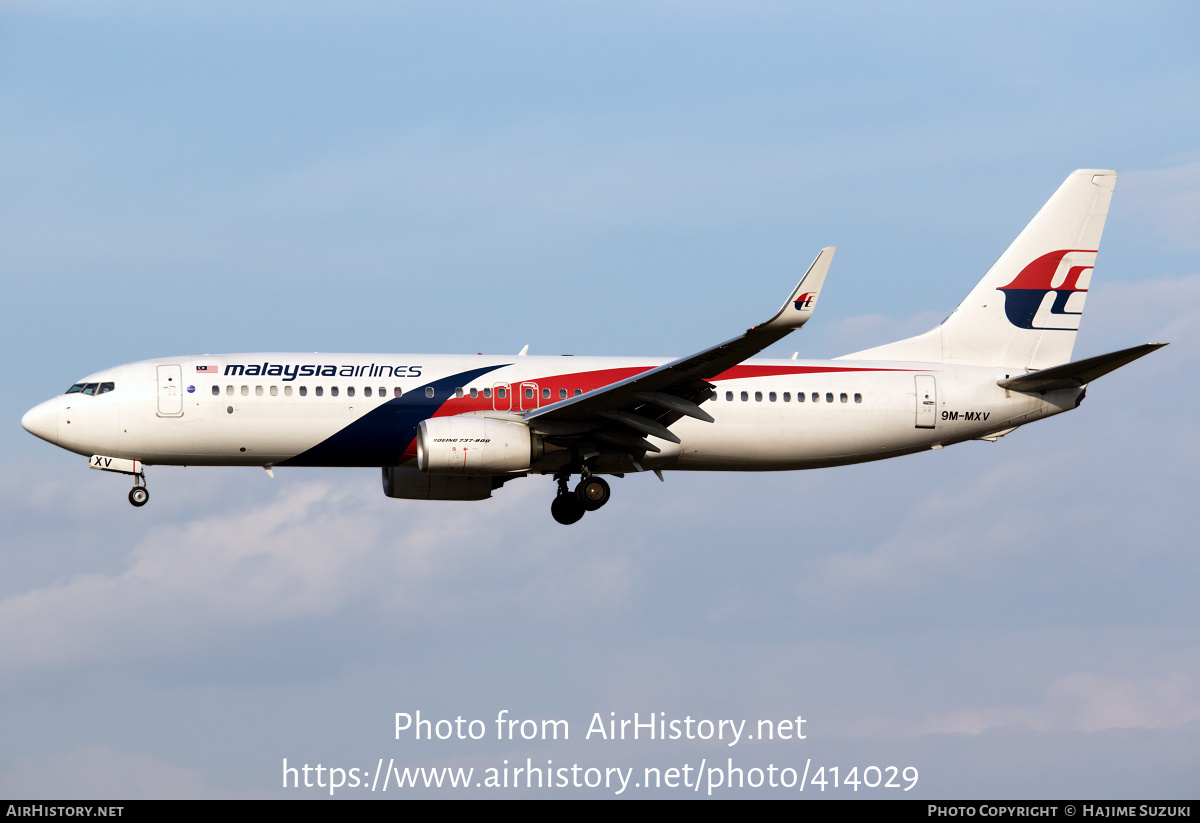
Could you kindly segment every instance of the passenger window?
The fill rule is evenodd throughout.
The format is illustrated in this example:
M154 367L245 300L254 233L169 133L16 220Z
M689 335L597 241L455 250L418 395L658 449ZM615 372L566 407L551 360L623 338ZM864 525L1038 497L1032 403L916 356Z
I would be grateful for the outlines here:
M542 399L549 399L551 395L551 390L548 388L542 388Z
M213 396L219 396L220 392L220 390L218 386L214 385L212 386L212 390L211 392Z
M307 387L305 386L300 386L299 389L299 395L302 397L307 396Z
M496 394L497 398L503 399L507 397L506 389L502 387L497 387Z
M811 395L811 399L813 403L819 402L820 398L820 394L817 392L813 392Z
M827 392L826 395L826 403L830 403L834 402L834 397L832 392Z
M740 392L740 398L742 402L748 401L749 397L748 392L744 391Z
M863 400L862 393L854 393L854 402L860 404Z
M330 389L331 396L336 397L339 395L339 389L336 385Z
M88 383L90 384L85 384L82 390L82 394L87 395L94 395L98 387L98 383Z
M848 397L847 393L843 392L841 393L840 394L840 402L845 403L849 402L848 401Z
M482 396L486 399L491 398L492 394L491 388L485 388L482 392Z
M525 390L525 395L526 399L532 399L534 395L534 389L527 387Z
M99 389L98 394L104 394L115 390L115 383L111 382L101 382Z
M402 390L400 386L396 386L394 389L394 397L398 398L402 397Z
M731 391L727 391L726 394L726 400L729 401L733 401L734 397L733 392Z
M770 392L768 396L770 402L776 402L777 400L777 396L776 392Z
M478 396L478 390L475 388L471 388L469 393L471 398L475 400Z
M577 388L573 391L575 396L579 396L582 394L582 390Z
M435 391L433 387L425 387L425 396L428 398L433 398L435 395Z
M234 393L234 387L231 385L227 385L226 388L226 395L231 397Z
M274 385L273 384L270 388L270 395L273 396L277 396L278 394L278 387Z
M315 394L318 398L319 397L323 396L323 387L319 386L318 386L316 387L315 388Z
M70 394L77 393L81 392L84 387L84 384L74 384L67 390L66 394Z
M355 388L353 387L348 387L347 390L347 396L350 397L354 397L355 395Z
M791 396L790 392L784 392L783 395L783 401L786 402L790 402L791 398Z
M796 398L798 402L803 403L806 399L806 395L802 392L797 392Z
M367 397L371 397L372 395L372 387L367 386L369 387L364 387L364 396Z
M559 395L560 399L566 399L568 396L568 390L562 387L559 391Z
M464 397L464 390L460 387L455 389L455 397L460 399Z
M290 386L285 386L284 389L284 395L289 397L292 396L292 387Z
M378 390L379 397L383 397L387 395L386 388L381 386ZM400 396L399 389L396 390L396 396L398 397Z
M761 391L756 391L755 394L755 399L757 402L761 402L763 398L763 395Z
M246 384L241 387L241 396L249 396L249 388Z
M256 385L255 392L256 396L263 396L263 388L261 385L257 386Z

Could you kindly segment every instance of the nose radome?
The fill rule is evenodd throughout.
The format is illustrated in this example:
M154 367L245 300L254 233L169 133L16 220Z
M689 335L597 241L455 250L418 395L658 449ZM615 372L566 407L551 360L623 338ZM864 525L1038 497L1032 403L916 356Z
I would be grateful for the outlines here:
M58 402L57 398L38 405L24 415L21 422L24 429L36 436L51 443L56 443L58 438Z

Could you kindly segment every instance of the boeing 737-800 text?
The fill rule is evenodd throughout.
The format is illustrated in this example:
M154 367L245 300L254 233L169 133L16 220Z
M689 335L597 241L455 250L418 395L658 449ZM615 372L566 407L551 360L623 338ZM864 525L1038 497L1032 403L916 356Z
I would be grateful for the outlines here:
M484 500L511 478L548 473L558 481L551 512L558 523L573 523L610 499L605 475L668 470L760 471L817 468L883 459L975 439L996 440L1019 426L1078 407L1091 381L1159 347L1153 343L1069 363L1116 176L1113 171L1074 171L946 322L922 335L828 361L749 359L809 321L835 250L823 249L778 313L740 336L693 355L665 363L644 358L260 354L169 358L124 365L90 375L27 413L21 423L31 434L88 458L91 468L134 475L129 501L139 507L148 500L143 467L159 465L354 466L382 468L384 491L390 498Z

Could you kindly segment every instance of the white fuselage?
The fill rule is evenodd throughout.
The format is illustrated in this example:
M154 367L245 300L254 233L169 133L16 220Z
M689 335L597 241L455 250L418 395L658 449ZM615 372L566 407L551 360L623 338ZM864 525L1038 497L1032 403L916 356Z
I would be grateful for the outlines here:
M77 391L54 398L30 411L23 422L34 434L73 452L172 465L223 465L398 466L414 464L416 428L423 419L467 413L518 414L636 375L666 361L647 358L448 356L410 355L310 355L270 354L171 358L125 365L88 376L78 386L113 384L105 393ZM1075 407L1082 389L1035 395L1007 391L996 384L1012 371L987 367L901 362L750 360L711 379L717 397L702 404L715 423L684 417L670 427L681 444L648 437L662 452L645 454L644 468L753 471L817 468L879 459L989 436Z

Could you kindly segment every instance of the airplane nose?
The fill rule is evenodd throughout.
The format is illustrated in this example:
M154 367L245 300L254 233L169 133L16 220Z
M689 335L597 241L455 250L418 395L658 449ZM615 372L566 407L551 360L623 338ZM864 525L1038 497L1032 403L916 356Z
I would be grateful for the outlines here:
M22 417L22 425L25 430L38 437L51 443L56 443L58 438L58 398L37 405Z

